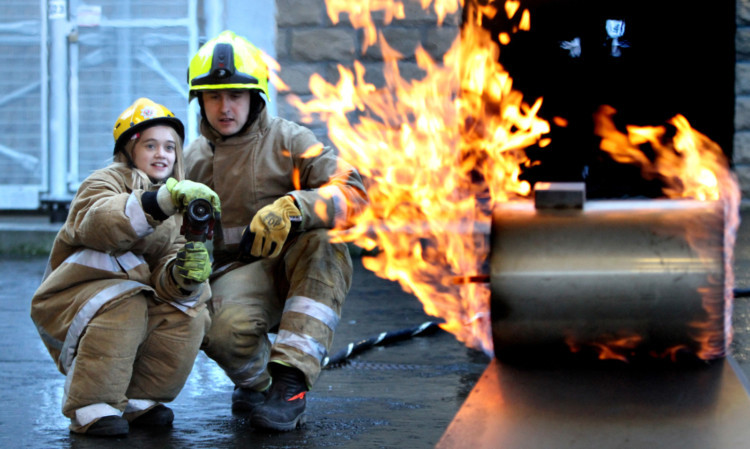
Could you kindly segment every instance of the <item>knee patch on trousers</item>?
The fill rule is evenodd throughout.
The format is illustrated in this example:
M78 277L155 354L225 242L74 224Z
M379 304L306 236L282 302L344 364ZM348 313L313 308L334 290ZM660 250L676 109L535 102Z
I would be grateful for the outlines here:
M204 341L204 352L221 366L226 369L238 368L244 361L253 357L258 351L260 346L266 344L267 324L248 314L241 305L225 304L212 318L211 327Z

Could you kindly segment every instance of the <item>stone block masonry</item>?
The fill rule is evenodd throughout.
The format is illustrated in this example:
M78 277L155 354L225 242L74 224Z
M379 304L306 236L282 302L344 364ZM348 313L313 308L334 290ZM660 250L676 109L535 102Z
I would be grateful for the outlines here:
M377 45L364 49L364 31L353 27L346 14L342 14L335 25L327 14L325 0L277 0L277 34L276 51L281 70L280 76L290 88L290 92L278 94L278 110L280 116L300 122L298 111L287 102L287 95L292 94L307 102L312 98L309 87L309 78L316 73L334 85L339 79L339 64L352 71L355 60L361 62L366 68L365 80L380 88L384 85L382 53ZM390 46L402 54L403 58L399 64L400 74L405 79L416 79L425 75L416 64L415 51L419 44L436 60L440 60L458 35L461 17L460 11L445 18L441 26L437 26L437 16L431 8L423 11L420 0L403 0L406 18L393 20L385 26L383 12L373 12L374 22ZM316 122L306 125L323 141L330 144L325 123Z

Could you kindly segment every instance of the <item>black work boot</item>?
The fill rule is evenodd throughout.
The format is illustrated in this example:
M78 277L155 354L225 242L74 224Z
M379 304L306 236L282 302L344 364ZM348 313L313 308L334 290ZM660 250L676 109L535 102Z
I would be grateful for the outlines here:
M134 427L171 427L174 419L174 414L171 409L162 404L158 404L146 412L131 421L130 425Z
M251 416L251 423L254 427L278 431L290 431L302 426L306 420L305 412L307 387L304 374L297 369L272 362L269 366L272 378L272 383L264 403L256 407Z
M253 411L258 406L264 402L268 389L262 392L247 388L235 386L232 396L232 412L237 413L248 413Z
M90 426L85 432L86 435L100 436L105 437L118 437L127 435L129 431L129 424L127 420L117 415L113 415L109 416L105 416L99 419Z

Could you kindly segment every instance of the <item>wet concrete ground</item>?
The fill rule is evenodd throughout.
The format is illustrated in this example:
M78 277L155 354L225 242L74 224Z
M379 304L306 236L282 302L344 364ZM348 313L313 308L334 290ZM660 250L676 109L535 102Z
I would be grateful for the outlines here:
M469 349L442 331L371 349L354 357L348 366L324 371L308 399L308 424L303 430L281 434L262 433L251 428L246 416L232 414L230 408L231 384L211 360L200 353L186 387L171 405L176 415L172 430L155 432L134 429L127 438L112 440L73 435L67 430L68 421L60 412L64 378L56 369L29 318L29 299L40 281L47 257L0 256L0 308L5 322L0 329L0 378L4 380L0 393L0 447L5 448L310 448L336 447L345 448L434 448L491 360L483 353ZM334 342L333 353L347 344L387 331L412 327L430 319L422 311L420 303L396 284L377 278L357 261L354 281ZM750 298L737 298L735 302L733 354L745 375L750 377ZM750 289L750 213L745 212L735 254L736 286Z
M0 393L0 448L233 448L237 447L270 448L433 448L489 362L489 358L481 352L470 350L443 331L373 348L354 357L348 366L324 370L308 399L308 423L303 430L284 434L259 433L251 427L246 416L233 415L230 409L232 385L214 363L201 352L185 388L170 406L175 412L174 428L165 432L150 432L133 428L129 437L116 440L95 438L69 434L68 421L60 412L64 378L58 371L45 349L29 317L29 301L43 273L47 258L1 256L0 261L0 304L5 323L0 328L0 378L4 379ZM393 283L377 278L357 261L354 286L345 304L332 352L380 332L413 327L429 319L421 310L421 304Z

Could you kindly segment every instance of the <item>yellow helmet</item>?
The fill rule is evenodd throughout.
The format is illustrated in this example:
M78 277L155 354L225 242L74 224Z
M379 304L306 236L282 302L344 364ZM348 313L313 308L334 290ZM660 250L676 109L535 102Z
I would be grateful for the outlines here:
M168 109L162 105L158 104L147 98L139 98L130 106L120 114L113 128L113 135L115 142L114 152L122 150L129 139L138 132L152 126L160 124L170 126L177 132L181 140L184 140L184 127L181 121Z
M195 97L199 91L208 90L231 89L245 89L262 91L268 102L268 67L263 60L261 51L247 40L231 31L226 30L204 44L193 57L188 68L188 77L190 100Z

